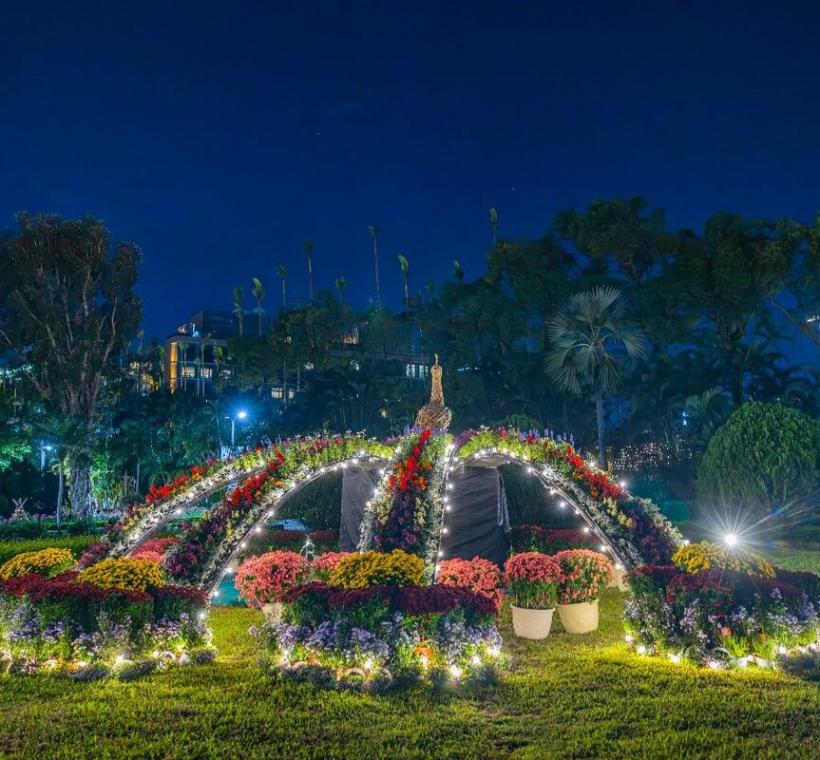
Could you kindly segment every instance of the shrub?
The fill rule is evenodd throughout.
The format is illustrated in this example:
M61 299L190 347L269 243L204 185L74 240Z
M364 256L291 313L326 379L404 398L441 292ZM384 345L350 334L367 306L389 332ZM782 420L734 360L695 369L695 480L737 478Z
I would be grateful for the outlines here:
M104 560L82 571L76 579L82 583L87 583L102 589L120 589L132 591L144 591L148 589L162 587L165 583L165 574L163 568L156 562L145 559L118 558Z
M252 607L259 607L268 603L281 601L285 592L307 580L310 568L308 560L298 553L289 551L276 551L246 559L236 570L235 585L242 598Z
M561 567L556 561L547 555L536 552L527 552L511 556L506 562L504 568L504 579L510 593L512 604L517 607L531 609L551 609L555 607L557 591L562 576Z
M85 535L76 537L52 538L42 538L20 541L0 541L0 566L13 557L25 552L36 551L47 548L63 548L71 550L75 557L79 556L86 548L99 540L96 536Z
M553 559L561 566L562 576L558 592L560 604L570 604L597 600L600 593L612 577L613 569L610 560L602 554L588 550L579 549L558 552Z
M439 565L437 579L439 583L451 586L466 588L493 601L498 609L501 605L504 593L500 587L502 579L501 571L497 565L489 560L477 557L470 560L462 559L454 559L442 561Z
M328 581L331 575L341 560L349 556L354 553L348 552L327 552L316 557L313 563L313 569L317 579L324 581Z
M797 411L779 404L749 402L737 409L711 439L698 471L698 497L705 502L717 501L730 506L743 506L755 512L766 514L775 506L781 506L811 492L816 486L820 469L820 423Z
M166 537L147 540L135 551L129 556L133 559L146 559L161 564L165 554L172 546L176 546L180 543L179 539L172 537Z
M73 554L69 549L61 548L47 548L39 551L27 552L15 556L0 567L0 580L6 580L31 574L38 574L45 577L55 576L71 567L74 562Z
M672 562L683 571L690 573L698 573L716 568L738 572L753 576L768 578L774 578L776 573L774 566L765 560L749 552L734 550L716 545L706 541L681 547L672 557Z
M400 549L387 553L376 552L356 553L342 559L331 575L331 584L345 588L363 588L376 585L401 586L417 586L423 584L424 574L424 563L420 557L408 554Z

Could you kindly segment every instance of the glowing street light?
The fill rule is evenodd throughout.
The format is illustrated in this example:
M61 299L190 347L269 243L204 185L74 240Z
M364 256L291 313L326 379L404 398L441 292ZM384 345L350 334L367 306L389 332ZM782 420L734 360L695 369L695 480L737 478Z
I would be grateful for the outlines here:
M235 427L237 419L241 421L247 419L247 411L243 409L238 411L234 416L230 417L225 417L231 419L231 450L233 451L235 448Z
M737 535L733 533L727 533L724 537L724 542L729 548L733 548L738 544L739 540Z

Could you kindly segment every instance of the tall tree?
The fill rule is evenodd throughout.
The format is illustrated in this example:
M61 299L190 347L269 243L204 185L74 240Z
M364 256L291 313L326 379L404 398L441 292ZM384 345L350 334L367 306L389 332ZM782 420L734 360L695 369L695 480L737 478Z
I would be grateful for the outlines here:
M404 288L404 303L406 308L410 307L409 287L408 289L410 271L408 259L403 255L399 253L398 257Z
M252 281L252 293L257 302L256 311L258 318L258 335L262 336L263 332L264 314L264 310L262 305L265 295L264 287L259 279L253 276Z
M285 309L287 305L287 289L286 282L288 273L288 269L287 265L283 263L279 263L276 267L277 273L281 280L282 309Z
M343 303L343 292L346 286L346 281L344 277L340 277L335 280L335 285L338 292L340 305Z
M142 305L134 291L140 257L139 248L127 242L112 247L108 232L99 220L64 221L57 216L23 216L18 217L19 232L5 240L0 251L0 336L18 366L49 410L76 421L88 439L95 439L104 414L103 399L107 377L117 374L113 359L131 342L140 326ZM91 459L87 447L71 441L66 446L70 464L69 493L74 513L85 517L93 508L91 485Z
M381 308L381 296L379 272L378 245L378 227L374 225L370 225L368 229L373 241L373 251L375 275L376 295L376 299L377 307Z
M493 206L489 209L489 213L492 235L493 248L497 247L497 236L498 214L497 210Z
M314 244L312 240L307 240L303 242L303 248L306 256L308 276L309 294L309 300L313 301L314 296L313 283L313 277L312 256L314 248Z
M243 335L244 317L243 298L243 289L238 286L234 286L232 291L233 307L233 312L237 320L238 333L240 337Z
M566 306L547 321L547 336L552 347L545 358L548 373L560 388L574 395L587 391L592 395L595 403L599 460L601 467L606 468L604 398L618 387L622 363L621 350L630 358L643 358L645 354L645 340L640 330L627 324L624 319L624 312L619 290L609 287L596 287L591 290L575 294L569 300Z

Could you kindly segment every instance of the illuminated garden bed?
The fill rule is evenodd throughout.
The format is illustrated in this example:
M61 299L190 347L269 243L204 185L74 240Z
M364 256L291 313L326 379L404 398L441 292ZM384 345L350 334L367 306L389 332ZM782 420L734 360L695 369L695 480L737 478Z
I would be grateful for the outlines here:
M39 572L29 572L24 558L0 576L0 627L0 652L6 673L62 673L79 680L88 680L113 675L125 679L172 666L213 660L214 651L210 646L210 631L206 623L205 594L192 588L166 585L158 564L145 560L110 560L81 573L72 570L49 575L49 565L40 563ZM51 568L61 569L59 562Z
M284 578L299 577L299 561L287 558L284 551L269 556L276 567L260 582L271 592L265 598L252 589L263 574L256 559L238 571L237 586L258 605L267 599L282 600L266 606L269 618L263 626L250 629L262 651L263 666L282 679L305 681L329 688L382 689L425 682L440 686L468 681L494 681L504 661L501 638L496 626L498 609L495 599L466 588L438 583L424 586L424 566L421 559L398 550L390 553L334 554L331 562L320 563L318 576L326 578L284 587ZM247 579L250 570L257 573L252 582Z

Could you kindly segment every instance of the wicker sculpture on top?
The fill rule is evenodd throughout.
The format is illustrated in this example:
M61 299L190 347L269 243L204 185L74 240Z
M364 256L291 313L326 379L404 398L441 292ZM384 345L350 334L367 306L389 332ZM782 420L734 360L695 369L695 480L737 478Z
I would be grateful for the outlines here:
M430 401L419 410L415 423L417 427L424 429L428 428L445 430L449 427L452 417L452 411L444 405L444 400L442 384L442 368L438 362L438 355L435 354L435 364L431 367L432 383Z

